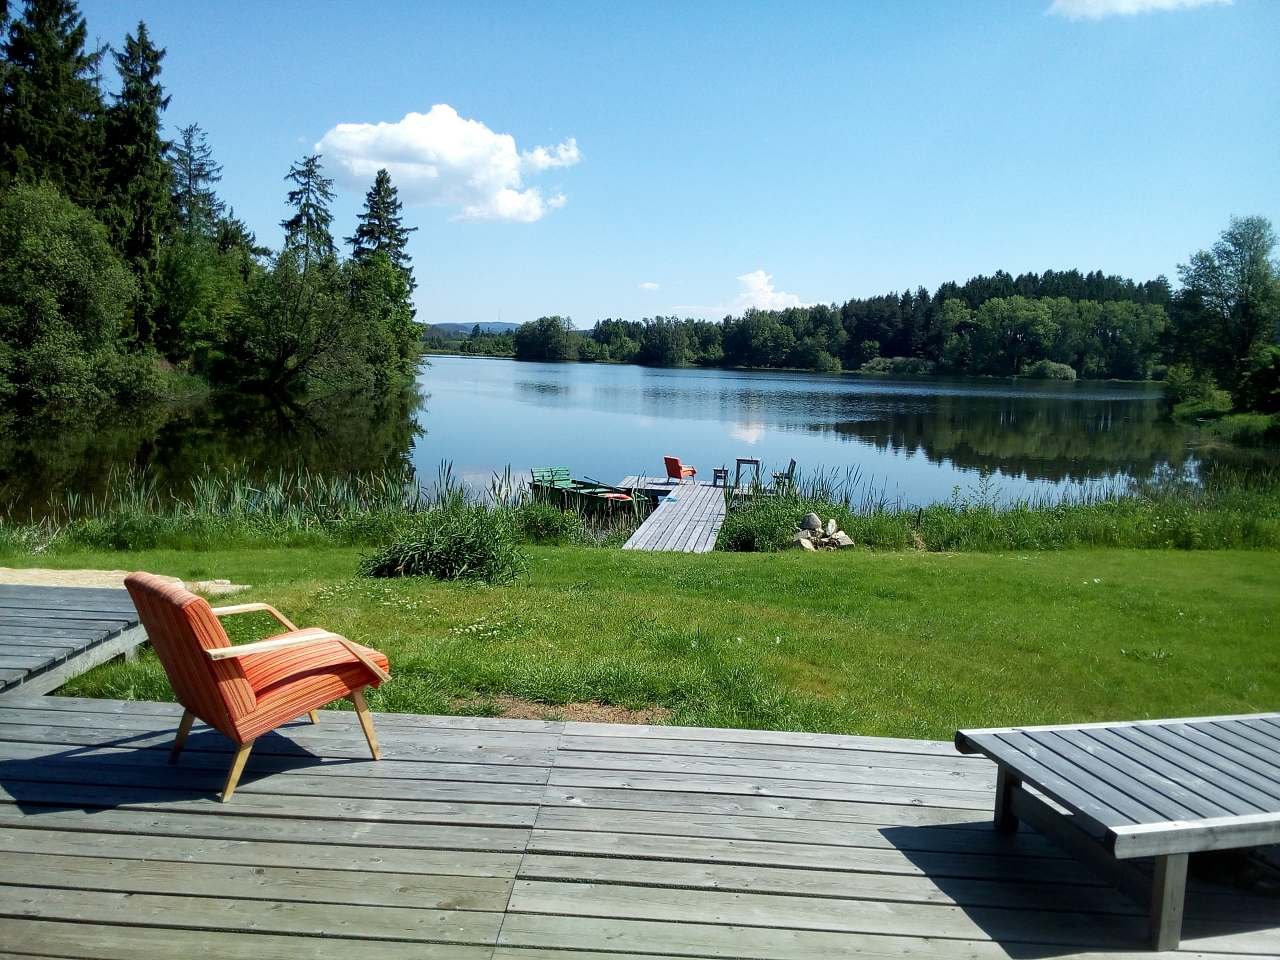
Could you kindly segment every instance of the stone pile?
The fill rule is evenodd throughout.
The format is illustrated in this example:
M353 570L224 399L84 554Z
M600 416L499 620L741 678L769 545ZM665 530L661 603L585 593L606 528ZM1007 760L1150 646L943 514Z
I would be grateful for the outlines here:
M828 519L825 524L817 514L811 512L804 516L790 543L791 548L811 551L840 549L854 546L854 540L838 527L836 520Z

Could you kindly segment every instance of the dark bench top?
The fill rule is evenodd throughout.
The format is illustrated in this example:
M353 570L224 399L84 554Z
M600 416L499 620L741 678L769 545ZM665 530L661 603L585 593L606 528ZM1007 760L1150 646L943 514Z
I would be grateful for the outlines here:
M1016 778L1074 813L1083 827L1096 834L1118 859L1280 843L1280 713L1239 716L958 731L954 740L960 752L984 754Z

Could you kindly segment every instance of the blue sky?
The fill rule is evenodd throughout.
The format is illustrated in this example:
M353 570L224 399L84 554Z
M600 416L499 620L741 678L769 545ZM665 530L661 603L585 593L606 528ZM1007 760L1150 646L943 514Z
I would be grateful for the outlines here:
M349 234L373 168L388 164L408 201L420 318L430 321L525 320L557 312L584 326L603 316L718 315L745 306L834 301L994 271L1076 267L1150 278L1211 243L1230 215L1263 214L1280 223L1280 1L1058 0L1021 0L803 3L338 3L91 0L82 4L92 38L118 44L141 18L167 52L163 80L171 94L170 128L198 121L224 167L223 194L266 244L278 246L288 164L323 142L328 168L339 179L334 232Z

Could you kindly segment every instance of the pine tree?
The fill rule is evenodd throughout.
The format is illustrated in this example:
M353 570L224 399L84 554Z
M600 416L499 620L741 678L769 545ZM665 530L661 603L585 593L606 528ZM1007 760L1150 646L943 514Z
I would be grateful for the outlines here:
M312 263L331 258L337 253L330 230L332 215L329 206L334 197L332 189L333 179L323 176L320 154L305 157L301 162L293 164L285 179L296 186L288 194L288 203L295 211L293 216L280 223L286 232L285 251L299 253L303 270Z
M364 210L358 216L359 223L354 235L344 241L352 247L352 257L359 263L365 263L371 254L378 252L385 253L393 265L405 272L411 291L415 286L411 261L406 249L409 234L418 228L404 228L401 216L402 205L396 187L392 184L389 173L385 168L377 172L374 184L366 195Z
M226 206L215 193L214 185L221 181L222 167L213 160L213 154L205 133L197 124L191 124L179 130L179 139L173 144L171 165L173 209L178 228L188 237L213 237L217 231Z
M22 16L9 24L7 36L0 50L5 65L0 85L0 181L47 181L81 206L96 206L100 185L98 170L102 151L103 105L96 81L103 50L85 51L86 25L74 0L27 0Z
M165 51L152 45L145 24L139 21L136 36L126 35L124 49L113 54L122 85L106 115L106 146L101 214L115 245L133 269L140 285L137 332L139 342L148 342L150 335L151 284L159 256L160 245L171 219L171 173L167 158L169 144L161 138L161 113L170 102L158 80Z

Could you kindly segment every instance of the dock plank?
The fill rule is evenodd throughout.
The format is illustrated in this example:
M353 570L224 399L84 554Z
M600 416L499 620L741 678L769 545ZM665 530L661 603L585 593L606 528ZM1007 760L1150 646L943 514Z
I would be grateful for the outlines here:
M290 724L262 741L231 804L212 799L230 747L222 736L199 726L176 766L165 757L179 709L175 704L32 697L0 704L0 950L23 956L157 960L174 957L453 958L460 960L639 960L640 956L766 960L871 958L1003 960L1034 956L1096 960L1176 955L1146 952L1144 913L1034 831L1002 835L990 829L992 764L935 742L777 732L379 715L384 760L368 760L351 714L326 711L319 725ZM1280 901L1197 880L1188 899L1184 946L1201 960L1280 954ZM1132 763L1173 780L1173 762L1118 738L1099 737L1072 747L1103 746L1098 763ZM1198 803L1219 802L1204 768L1181 781Z
M663 487L667 494L657 507L628 540L623 548L661 552L683 552L704 553L713 549L726 512L724 488L698 483L682 483ZM623 481L635 481L643 478L628 477Z

